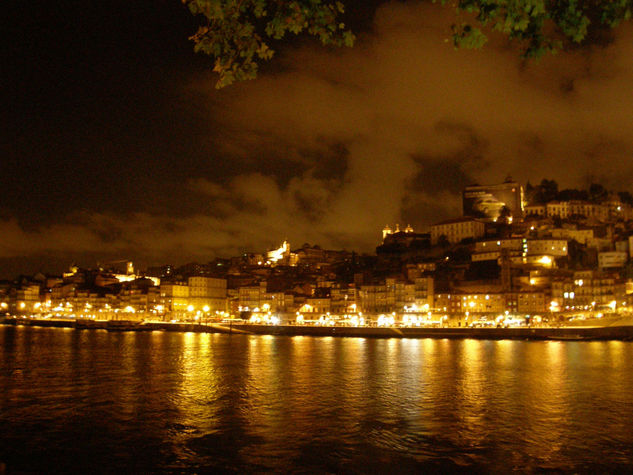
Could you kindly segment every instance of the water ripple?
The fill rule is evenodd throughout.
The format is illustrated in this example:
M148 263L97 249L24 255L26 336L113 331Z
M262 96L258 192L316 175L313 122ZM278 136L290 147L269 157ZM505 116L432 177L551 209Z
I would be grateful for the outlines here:
M633 468L633 396L633 344L622 342L508 342L264 337L235 335L161 334L110 334L106 332L67 332L54 329L0 327L0 388L0 462L6 463L8 472L94 472L233 473L256 472L311 473L474 473L541 472L631 472Z

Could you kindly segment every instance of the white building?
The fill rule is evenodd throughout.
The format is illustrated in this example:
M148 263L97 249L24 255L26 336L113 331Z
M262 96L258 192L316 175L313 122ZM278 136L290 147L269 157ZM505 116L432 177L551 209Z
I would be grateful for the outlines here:
M560 228L556 228L551 230L552 237L557 238L563 238L569 240L574 240L581 244L585 245L594 238L594 233L593 229L574 229Z
M464 217L454 219L446 220L431 226L431 240L432 244L437 244L441 235L445 236L449 243L458 243L467 238L476 238L484 236L485 232L485 224L481 221L468 217Z
M567 240L561 239L527 239L527 255L546 255L560 257L568 255L568 244Z
M547 216L547 206L545 205L527 205L524 209L525 215L528 216L532 215L539 216Z
M613 268L617 268L622 267L626 264L628 257L628 253L621 251L611 251L607 252L602 252L598 253L598 265L600 269Z

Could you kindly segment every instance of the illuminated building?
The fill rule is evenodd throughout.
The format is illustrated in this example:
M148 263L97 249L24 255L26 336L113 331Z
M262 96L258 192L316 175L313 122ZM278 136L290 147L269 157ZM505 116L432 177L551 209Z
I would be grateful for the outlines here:
M609 211L609 218L614 221L619 220L627 221L633 219L633 208L629 204L621 202L618 198L611 198L611 199L602 203L602 205L608 207Z
M50 293L52 304L54 307L58 306L66 301L69 297L74 296L74 293L77 287L77 284L71 282L65 283L58 284L52 287Z
M193 276L188 278L189 294L188 304L193 305L195 309L200 310L207 306L211 312L227 310L227 279L203 276Z
M389 235L402 233L409 234L413 234L414 232L413 228L409 225L403 230L400 230L399 224L396 224L395 230L392 230L390 226L386 225L384 229L382 230L382 234L383 242Z
M272 312L288 312L293 311L295 306L294 301L294 296L292 293L280 292L267 292L262 295L262 299L260 302L260 308L266 307Z
M434 280L430 277L419 277L412 281L402 280L394 278L387 278L383 282L363 285L360 287L358 303L362 312L368 313L393 312L401 312L406 308L414 306L418 308L433 306L434 290Z
M104 293L96 292L88 288L74 289L74 293L66 298L64 303L68 302L71 304L71 308L78 314L85 313L92 313L96 311L104 309L107 302L107 299Z
M630 206L620 203L593 203L585 201L575 200L567 201L551 201L545 204L532 204L525 206L524 210L526 216L533 215L545 217L558 217L562 219L566 219L574 217L583 217L593 221L606 222L610 220L625 219L630 219L631 215L631 210Z
M608 205L599 204L581 201L569 201L568 206L570 216L582 216L602 222L608 221L610 216L610 210Z
M258 285L240 286L238 289L238 307L251 310L255 308L259 308L264 304L267 285L266 281L261 281Z
M99 274L95 276L95 285L101 287L105 287L111 285L116 284L120 282L120 280L112 274L100 272Z
M470 256L473 262L493 260L501 260L502 252L506 252L509 259L513 264L525 264L546 267L553 267L555 264L555 259L559 257L563 257L568 255L568 244L567 240L561 239L537 239L513 238L511 239L503 239L482 241L475 243L475 252Z
M520 238L513 238L511 239L496 239L483 241L479 241L475 243L475 252L484 252L497 251L500 249L508 249L520 252L523 247L523 243L524 239Z
M119 294L119 308L131 310L127 312L134 314L126 316L125 319L138 320L149 318L148 312L161 302L161 297L159 288L148 283L149 279L139 279L139 281L134 281L124 286Z
M389 312L394 307L388 304L387 287L384 283L382 284L366 284L361 286L359 292L359 304L363 312L368 313Z
M256 285L243 285L236 288L232 293L230 305L231 311L251 311L258 309L266 308L272 312L290 312L295 310L295 298L292 293L283 291L269 292L267 282L263 280Z
M330 298L307 297L304 304L300 307L299 312L304 313L319 313L317 314L329 313L331 310L331 302Z
M405 268L406 270L406 276L410 281L418 277L421 277L424 272L435 272L437 265L435 262L419 262L414 264L407 264Z
M560 257L568 255L568 244L567 240L561 239L526 239L527 249L527 255L546 255Z
M463 215L482 219L486 221L496 221L501 215L504 208L514 218L523 218L523 190L521 185L508 177L504 183L493 185L473 185L465 187L462 194L463 200Z
M626 287L624 281L620 280L618 274L606 273L592 270L576 271L572 276L558 279L552 282L551 289L552 299L558 302L562 310L575 308L593 310L596 306L608 304L614 300L620 301L625 299L626 293Z
M287 265L292 266L296 265L297 261L297 254L290 252L290 245L287 241L283 241L282 245L277 249L272 250L267 252L266 259L266 264L275 266L276 265Z
M458 304L461 303L461 311L464 312L475 313L496 314L504 312L506 309L506 299L504 294L498 293L481 293L479 294L467 294L465 295L455 294L453 299L457 300Z
M546 312L548 310L549 300L548 295L542 291L533 291L531 292L521 292L511 293L506 295L506 309L511 312L522 315L532 315Z
M39 313L40 295L40 286L35 284L24 284L17 289L9 301L9 309L14 312L21 313Z
M568 202L563 202L553 201L546 204L546 213L548 217L552 217L557 216L564 219L570 215Z
M168 316L169 317L179 319L183 317L189 304L189 287L187 284L180 282L164 282L160 284L160 303Z
M591 242L594 238L594 230L589 228L587 229L559 228L555 228L551 230L551 234L553 238L562 238L568 240L574 240L582 244L587 244Z
M598 265L599 269L619 268L623 267L626 263L628 259L628 253L623 251L610 251L608 252L602 252L598 253Z
M354 284L344 285L337 284L330 288L330 303L331 311L336 314L355 313L357 309L357 290Z
M488 292L466 293L455 291L455 292L436 294L436 311L454 315L480 315L495 316L506 313L525 315L543 313L547 311L548 297L544 291L514 292Z
M119 282L130 282L136 280L140 278L145 278L151 280L155 286L160 285L160 278L156 277L142 277L135 274L134 273L130 274L119 274L115 273L113 275L115 279Z
M409 224L402 232L399 228L399 225L396 225L396 229L393 233L388 226L383 230L383 243L376 248L376 254L382 257L399 256L404 258L421 254L427 249L431 247L431 237L429 233L415 233L413 229Z
M501 313L506 310L505 301L505 296L498 292L466 293L455 291L454 292L440 293L436 294L435 299L435 310L440 313L445 313L451 315L490 314L496 314Z
M524 206L524 214L527 218L527 216L534 216L547 217L547 206L543 204L544 205L538 204L532 204Z
M292 266L294 262L301 265L319 269L331 264L344 261L350 257L350 253L343 251L339 251L323 249L317 245L312 246L307 243L290 255L290 260ZM296 254L296 260L292 257Z
M445 236L449 243L459 243L464 239L471 238L475 239L484 236L485 230L485 224L480 220L469 217L458 218L446 220L435 224L431 226L431 243L435 245L439 242L441 236Z

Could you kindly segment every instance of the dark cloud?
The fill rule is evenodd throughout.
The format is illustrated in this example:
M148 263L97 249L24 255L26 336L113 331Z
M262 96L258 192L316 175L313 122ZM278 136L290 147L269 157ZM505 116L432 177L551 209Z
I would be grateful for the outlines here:
M445 135L448 139L457 141L454 151L438 156L432 156L421 154L413 154L411 158L421 167L408 188L412 191L420 190L433 195L445 192L459 194L463 187L476 181L473 174L477 171L487 168L490 164L485 160L484 155L488 147L488 141L479 135L472 127L465 124L448 122L442 119L435 126L435 130L438 135Z
M420 165L421 170L412 181L409 190L413 192L418 191L434 195L444 192L449 192L455 194L460 193L464 186L475 183L473 179L464 169L462 164L459 160L451 161L444 157L438 158L414 156L414 160Z

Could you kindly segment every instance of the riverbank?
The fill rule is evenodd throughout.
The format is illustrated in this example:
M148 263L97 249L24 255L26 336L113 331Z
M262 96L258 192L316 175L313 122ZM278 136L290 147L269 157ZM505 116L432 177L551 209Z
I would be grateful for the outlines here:
M232 328L214 324L180 323L162 322L142 322L119 320L59 319L43 319L11 317L1 317L0 324L58 328L66 328L80 330L136 331L162 331L185 332L208 333L227 333L232 332ZM239 332L236 328L235 334Z
M633 341L633 325L593 326L537 327L496 328L432 327L370 327L286 325L210 323L206 324L159 322L142 322L46 319L4 317L0 323L8 325L18 325L63 328L83 330L136 331L163 331L209 333L231 333L290 336L331 336L342 337L387 338L483 339L498 340L507 339L522 340L612 340Z

